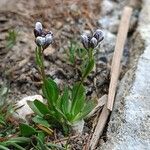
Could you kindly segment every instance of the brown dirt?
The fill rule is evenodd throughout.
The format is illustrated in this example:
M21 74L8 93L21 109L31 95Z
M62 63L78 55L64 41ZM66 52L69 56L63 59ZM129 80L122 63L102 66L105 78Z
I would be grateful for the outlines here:
M62 1L42 0L43 1L37 0L30 1L18 0L7 0L0 2L0 34L1 32L0 41L0 83L6 82L10 84L9 99L11 101L17 101L26 96L41 93L41 80L39 75L37 69L34 59L34 52L35 46L33 32L34 25L36 21L41 21L46 29L51 30L54 34L55 41L45 52L45 60L46 74L56 80L55 81L59 83L60 88L65 84L71 84L75 81L80 80L80 74L77 73L73 66L69 64L67 56L64 50L68 48L70 39L78 42L81 47L80 40L80 35L83 31L88 30L92 31L99 27L97 23L97 19L99 18L100 10L100 4L99 0L93 2L81 1L72 1L66 0ZM91 75L86 82L85 85L88 86L87 95L92 95L92 93L94 97L99 97L107 92L109 71L107 63L105 59L100 61L103 63L98 63L95 71ZM74 143L71 148L80 149L86 142L89 130L89 127L85 127L86 133L81 137L73 139ZM17 40L15 45L11 49L7 48L7 41L8 31L12 29L18 32ZM94 78L101 82L95 82ZM97 92L99 93L97 96Z

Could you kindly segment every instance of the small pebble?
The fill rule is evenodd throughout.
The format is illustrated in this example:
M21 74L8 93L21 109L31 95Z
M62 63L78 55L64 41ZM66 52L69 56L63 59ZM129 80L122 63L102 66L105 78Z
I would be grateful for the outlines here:
M111 13L113 11L115 7L115 3L109 0L103 0L101 6L102 12L101 10L102 14L103 15L107 15Z

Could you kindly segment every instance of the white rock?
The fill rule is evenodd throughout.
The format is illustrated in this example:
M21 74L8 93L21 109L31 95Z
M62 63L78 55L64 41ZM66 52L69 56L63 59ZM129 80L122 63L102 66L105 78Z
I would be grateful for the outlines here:
M117 33L119 24L120 22L117 16L111 16L113 17L107 16L103 16L105 17L101 17L98 21L98 22L103 29L106 29L113 33Z
M28 106L27 102L28 100L33 101L36 99L42 102L43 102L43 97L40 95L32 95L34 96L29 96L25 97L19 101L18 101L16 105L18 106L16 107L22 107L16 110L17 116L17 117L21 118L25 120L27 115L32 114L30 113L34 113L33 112L29 106Z
M114 22L113 20L111 21L109 26L108 29L111 33L117 34L119 26L120 20L118 19L114 19Z
M84 120L80 120L82 121L79 121L73 124L72 127L74 133L78 134L82 134L84 126L84 122L85 124Z
M114 10L115 5L116 4L109 0L103 0L102 5L101 3L101 7L102 11L101 10L102 14L102 15L106 15L110 13Z

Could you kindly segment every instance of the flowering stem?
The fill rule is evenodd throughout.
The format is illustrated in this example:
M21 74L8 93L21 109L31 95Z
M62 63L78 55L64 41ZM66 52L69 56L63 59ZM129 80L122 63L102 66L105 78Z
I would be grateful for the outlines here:
M36 48L36 62L39 68L39 71L42 77L43 81L44 81L46 77L44 67L44 63L43 52L43 48L39 46Z
M92 70L94 66L93 50L94 49L89 49L88 51L88 55L89 59L88 57L88 63L86 68L85 71L84 75L82 77L81 81L79 82L79 86L78 87L75 95L73 99L73 102L75 100L78 94L79 90L85 79L89 74ZM75 109L75 106L73 106L72 109Z

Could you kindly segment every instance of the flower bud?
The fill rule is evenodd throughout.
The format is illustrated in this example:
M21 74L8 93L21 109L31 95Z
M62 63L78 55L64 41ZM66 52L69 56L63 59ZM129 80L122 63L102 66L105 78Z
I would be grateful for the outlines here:
M37 40L35 41L38 46L44 46L46 42L46 38L44 37L39 36L35 39Z
M49 44L48 45L52 43L53 39L53 38L52 34L48 34L45 36L46 42L45 44Z
M41 36L42 34L42 30L43 28L41 23L40 22L36 22L34 32L35 37Z
M52 31L48 31L47 34L51 34L52 37L53 35Z
M41 23L40 22L36 22L35 27L36 30L42 30L43 28Z
M35 40L35 41L38 46L42 46L43 50L45 49L52 43L53 39L53 33L50 31L44 31L41 23L40 22L36 22L34 30L34 34L36 39Z
M92 37L90 41L90 48L95 48L97 46L98 42L96 38L94 37Z
M45 49L53 42L53 38L52 34L47 34L45 37L45 46L44 44L43 49Z
M99 29L97 29L93 35L93 37L95 37L97 39L98 43L102 41L104 38L103 32Z
M89 39L87 35L83 34L82 36L81 34L81 41L85 49L88 49L89 47Z

